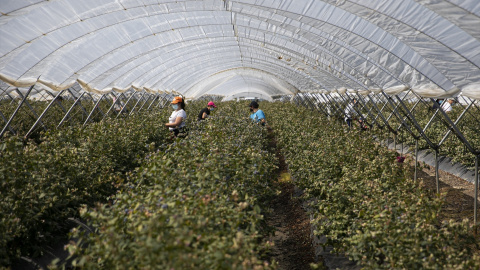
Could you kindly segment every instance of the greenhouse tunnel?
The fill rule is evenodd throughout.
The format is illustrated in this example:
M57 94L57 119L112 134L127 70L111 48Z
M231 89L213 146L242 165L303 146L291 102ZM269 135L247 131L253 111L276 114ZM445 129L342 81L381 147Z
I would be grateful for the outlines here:
M1 138L8 133L28 137L32 132L58 127L67 123L72 113L81 114L84 125L112 114L114 103L123 102L131 114L137 111L161 108L175 95L182 95L188 100L207 98L219 100L257 99L298 103L342 122L345 105L354 99L360 103L365 118L371 127L385 130L395 137L405 133L417 142L425 141L436 154L448 137L457 137L476 162L475 190L478 191L478 172L480 117L480 3L476 0L455 0L437 1L415 0L396 1L392 0L237 0L168 1L160 0L1 0L0 5L0 117ZM417 108L430 106L435 100L453 98L464 111L454 118L438 108L429 114L427 123L418 122ZM441 140L429 138L428 130L436 122L441 123L444 130ZM16 122L16 115L26 110L33 120L24 130ZM48 123L48 110L60 110L65 114L61 122ZM466 134L462 121L466 117L474 118L473 132ZM34 101L46 102L41 111L31 106ZM72 100L71 107L58 104L58 99ZM109 100L109 106L98 107L102 100ZM438 160L437 156L437 188L438 192Z

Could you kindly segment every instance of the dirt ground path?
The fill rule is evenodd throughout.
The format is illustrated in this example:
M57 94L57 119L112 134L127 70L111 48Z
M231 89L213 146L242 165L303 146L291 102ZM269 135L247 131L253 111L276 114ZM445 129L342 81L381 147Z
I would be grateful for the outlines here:
M452 219L456 221L460 221L466 218L470 220L473 225L474 217L474 206L475 188L474 184L454 175L444 171L443 172L440 167L439 172L439 183L440 193L445 194L445 201L440 214L440 220L447 220ZM436 186L435 167L424 164L417 174L418 179L422 180L425 186L432 194L436 192ZM410 170L413 177L414 174L414 162L409 165L411 165Z
M315 261L314 249L312 244L310 220L302 205L302 201L294 184L288 172L288 168L280 149L278 149L272 130L269 130L270 142L270 148L275 151L280 163L276 183L281 192L271 203L271 213L267 218L267 224L275 228L275 233L270 240L274 245L273 249L269 255L278 263L278 269L285 270L296 270L311 269L310 264L313 263L319 264L319 269L329 269L323 263L323 258L319 258ZM440 220L447 220L452 219L456 221L460 221L466 218L473 224L474 207L474 184L444 171L440 168L439 173L440 192L445 194L445 201L440 216ZM417 176L419 180L423 181L426 188L433 194L436 192L436 187L435 168L424 164L419 169ZM412 178L414 174L414 162L406 163L411 172Z
M276 198L272 201L270 206L271 212L267 217L267 224L275 228L275 234L269 239L274 245L269 255L271 259L275 260L278 264L278 270L298 270L311 269L310 264L315 262L314 250L312 246L310 221L309 217L302 206L302 201L295 192L295 187L288 172L286 163L280 149L277 148L276 142L271 129L269 129L270 145L270 149L275 152L279 162L279 169L276 175L277 179L276 183L277 189L281 191Z

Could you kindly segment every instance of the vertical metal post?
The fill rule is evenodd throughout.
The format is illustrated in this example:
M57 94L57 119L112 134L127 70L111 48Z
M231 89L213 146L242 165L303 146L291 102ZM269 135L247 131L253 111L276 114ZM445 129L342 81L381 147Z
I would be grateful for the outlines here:
M397 150L396 146L397 138L397 134L394 134L394 150L396 151Z
M480 155L476 155L475 162L475 186L474 205L474 217L475 235L477 232L477 219L478 201L478 192L479 176L479 170L478 166L479 160Z
M439 150L437 149L435 149L435 171L436 185L437 193L439 193Z
M19 105L18 105L16 109L0 133L0 138L3 137L4 134L18 112L21 107L25 102L28 96L31 92L34 87L34 85L32 85L27 92L25 96L23 96L23 98Z
M418 138L415 138L415 165L414 180L417 181L417 173L418 165L417 167L418 161Z

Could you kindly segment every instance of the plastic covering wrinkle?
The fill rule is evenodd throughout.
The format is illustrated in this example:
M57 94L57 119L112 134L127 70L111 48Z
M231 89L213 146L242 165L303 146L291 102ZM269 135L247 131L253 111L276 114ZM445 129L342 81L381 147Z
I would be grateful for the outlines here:
M214 94L228 98L257 93L261 97L287 95L297 92L314 92L320 89L338 89L339 93L358 93L364 95L381 91L391 95L399 94L412 87L413 92L425 98L440 98L462 95L479 100L480 64L480 2L476 0L429 1L425 0L352 0L348 1L326 0L293 1L289 0L231 0L227 2L215 0L104 0L59 0L53 1L31 0L2 0L0 6L0 80L14 87L28 87L37 83L45 85L46 91L61 91L77 85L86 91L95 93L122 92L132 89L157 93L174 90L193 98Z

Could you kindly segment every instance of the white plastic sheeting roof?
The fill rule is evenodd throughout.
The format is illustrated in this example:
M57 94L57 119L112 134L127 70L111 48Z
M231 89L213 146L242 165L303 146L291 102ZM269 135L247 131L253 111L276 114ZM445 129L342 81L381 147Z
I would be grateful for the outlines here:
M57 91L67 88L78 82L85 90L98 93L133 89L153 91L177 91L192 99L206 95L241 96L270 96L322 89L384 89L388 94L407 87L425 97L442 97L461 94L480 100L480 1L476 0L350 0L201 0L197 1L139 0L0 0L0 79L15 87L25 87L39 82Z

